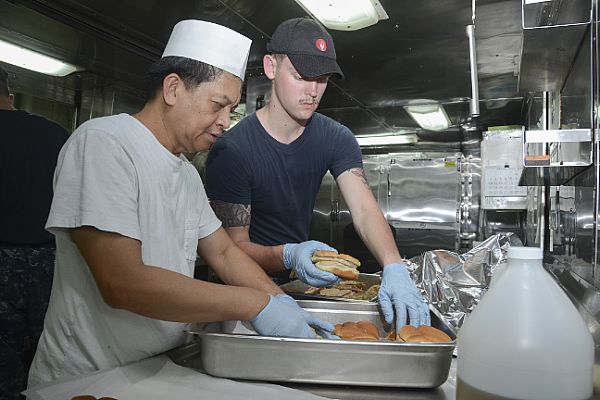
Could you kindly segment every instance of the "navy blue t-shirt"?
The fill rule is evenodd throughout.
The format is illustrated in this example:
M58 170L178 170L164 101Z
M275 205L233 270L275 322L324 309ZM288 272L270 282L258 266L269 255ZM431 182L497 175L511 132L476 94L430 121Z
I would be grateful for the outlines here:
M40 245L53 240L53 235L44 229L53 196L53 177L59 152L69 136L68 132L59 125L43 117L18 110L0 110L0 201L0 245Z
M209 199L238 204L251 205L251 222L249 235L252 242L264 245L273 245L302 242L308 239L311 219L316 197L324 175L329 170L335 179L343 172L352 168L362 168L362 159L359 145L349 129L328 117L315 113L299 138L289 144L280 143L267 133L254 113L241 121L216 142L209 153L206 164L206 188Z

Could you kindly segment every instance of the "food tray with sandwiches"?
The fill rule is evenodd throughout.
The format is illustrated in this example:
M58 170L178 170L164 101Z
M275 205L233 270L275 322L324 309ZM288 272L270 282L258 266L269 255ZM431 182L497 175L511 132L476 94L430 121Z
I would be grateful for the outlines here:
M361 301L373 302L377 300L377 296L381 281L381 276L377 274L371 274L359 273L357 278L354 280L343 281L339 284L323 288L315 288L299 280L294 280L279 286L282 290L293 297L300 300L333 300L354 302Z
M436 337L413 342L399 338L385 338L393 328L384 324L376 303L360 302L341 302L300 300L297 304L315 315L340 327L349 322L357 322L359 327L364 330L363 324L367 322L375 327L377 337L356 336L355 340L303 339L259 336L254 332L249 324L239 321L232 321L199 325L186 331L194 340L172 360L177 363L220 377L267 381L345 385L418 388L434 388L445 382L449 372L456 335L435 310L431 313L432 325L450 341L442 341ZM418 333L411 330L405 333L410 336Z

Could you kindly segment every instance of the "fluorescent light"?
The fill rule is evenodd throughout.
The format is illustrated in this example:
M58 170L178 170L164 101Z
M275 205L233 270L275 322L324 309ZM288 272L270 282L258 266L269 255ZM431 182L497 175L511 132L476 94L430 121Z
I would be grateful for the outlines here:
M295 0L302 8L316 18L327 28L337 30L352 31L376 24L380 20L389 18L387 14L378 0Z
M418 125L424 129L434 131L440 131L448 129L450 124L450 121L442 105L436 102L415 103L416 104L410 104L404 107L411 117L416 121Z
M49 75L58 76L64 76L76 71L76 67L72 65L42 54L0 40L0 60L13 65Z
M419 140L416 134L400 135L389 134L384 136L357 136L356 138L358 142L360 147L373 146L395 145L404 144L410 144L415 143Z

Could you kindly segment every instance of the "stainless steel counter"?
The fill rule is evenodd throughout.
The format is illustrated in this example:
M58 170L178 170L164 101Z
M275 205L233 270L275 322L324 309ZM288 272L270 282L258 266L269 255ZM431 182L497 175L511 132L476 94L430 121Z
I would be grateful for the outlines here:
M388 399L401 400L455 400L456 374L456 358L453 358L448 379L444 384L434 389L412 389L392 388L370 387L346 386L322 385L294 384L276 383L288 387L306 391L321 396L334 399L347 400L384 400Z
M453 358L448 378L446 382L437 388L433 389L412 389L390 388L346 386L320 385L298 384L289 384L278 382L280 385L304 391L317 395L333 399L346 400L384 400L388 399L401 400L455 400L457 358ZM596 351L596 356L594 370L594 396L591 400L600 399L600 352Z
M346 400L384 400L388 399L403 400L455 400L456 379L457 365L457 359L453 358L451 364L448 379L440 386L434 389L413 389L370 387L327 385L321 385L294 383L275 382L276 384L312 393L321 396L333 399ZM598 344L595 355L594 378L594 395L593 399L600 399L600 353ZM177 348L168 353L171 358L179 356L176 354L184 348ZM255 383L257 381L246 381Z

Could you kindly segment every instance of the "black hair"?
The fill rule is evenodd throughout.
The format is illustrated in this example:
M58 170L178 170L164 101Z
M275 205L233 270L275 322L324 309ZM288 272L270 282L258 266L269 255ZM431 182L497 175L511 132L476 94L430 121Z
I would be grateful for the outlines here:
M151 65L145 77L146 101L153 99L157 92L162 89L164 78L171 73L176 73L182 80L187 88L192 88L197 86L204 82L212 81L224 71L217 67L195 60L183 57L172 56L168 56L160 59Z

